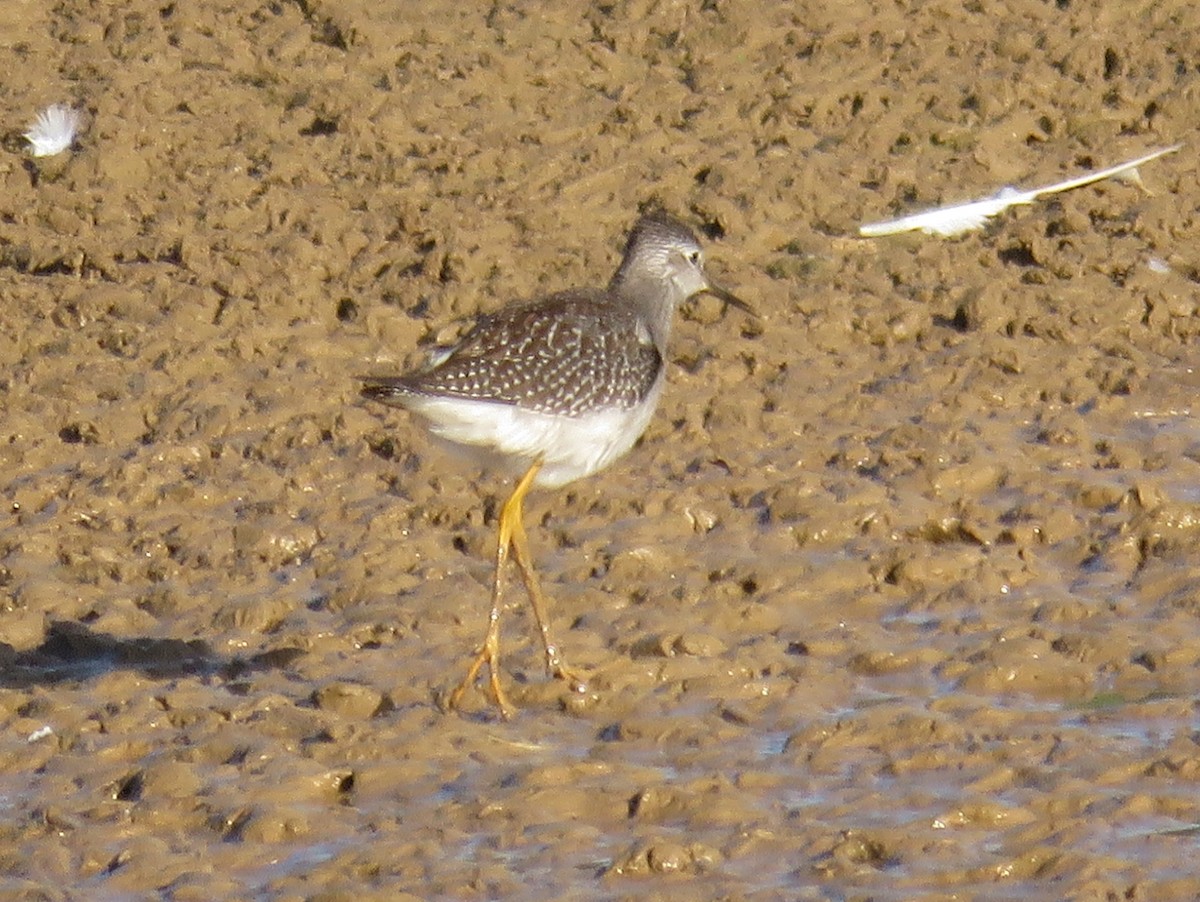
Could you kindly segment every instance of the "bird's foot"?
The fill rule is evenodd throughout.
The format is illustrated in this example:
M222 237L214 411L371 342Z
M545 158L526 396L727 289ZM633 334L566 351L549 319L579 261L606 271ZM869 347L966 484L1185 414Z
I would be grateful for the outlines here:
M548 668L553 678L563 680L567 682L572 692L583 693L588 690L588 680L586 676L566 666L561 661L557 661Z
M445 703L446 709L457 709L466 691L474 685L481 669L486 665L488 669L491 694L502 718L506 720L511 718L513 710L501 686L499 679L499 651L486 643L478 651L464 678L450 694Z

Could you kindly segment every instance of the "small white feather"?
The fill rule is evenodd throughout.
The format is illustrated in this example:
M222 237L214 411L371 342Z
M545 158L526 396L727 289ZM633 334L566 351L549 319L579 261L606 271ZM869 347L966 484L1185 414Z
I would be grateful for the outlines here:
M917 230L941 237L952 237L982 228L990 218L1014 206L1032 203L1043 195L1062 192L1110 178L1137 178L1137 166L1179 150L1183 144L1176 145L1156 150L1122 164L1042 187L1024 191L1007 186L991 197L959 204L935 208L888 221L865 224L858 229L862 237L877 237Z
M82 123L82 112L64 104L54 104L39 114L36 120L23 135L30 143L32 155L36 157L52 156L69 149L74 142Z

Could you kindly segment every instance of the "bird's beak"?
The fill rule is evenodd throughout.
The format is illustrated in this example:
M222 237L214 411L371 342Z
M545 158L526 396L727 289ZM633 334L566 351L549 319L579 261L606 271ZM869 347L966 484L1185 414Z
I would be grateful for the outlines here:
M726 304L737 308L757 318L759 317L756 311L748 304L729 291L709 281L705 292L717 298Z

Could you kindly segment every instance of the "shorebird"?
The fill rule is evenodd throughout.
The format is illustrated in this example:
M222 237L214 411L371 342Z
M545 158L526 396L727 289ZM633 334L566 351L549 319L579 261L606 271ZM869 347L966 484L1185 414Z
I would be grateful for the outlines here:
M739 309L751 310L742 300L715 284L705 275L703 252L693 231L660 211L640 218L630 233L620 265L605 288L567 290L481 316L458 343L435 354L424 369L406 375L360 377L364 397L406 409L420 418L434 436L471 452L483 464L509 471L520 477L500 511L491 604L486 634L465 676L448 698L448 707L456 707L486 664L491 693L504 718L513 710L500 683L500 618L505 565L511 551L520 572L540 634L548 673L582 691L586 683L565 665L558 645L552 640L544 598L530 556L522 508L531 487L555 488L601 470L630 450L648 425L664 388L667 346L675 309L688 298L706 292Z

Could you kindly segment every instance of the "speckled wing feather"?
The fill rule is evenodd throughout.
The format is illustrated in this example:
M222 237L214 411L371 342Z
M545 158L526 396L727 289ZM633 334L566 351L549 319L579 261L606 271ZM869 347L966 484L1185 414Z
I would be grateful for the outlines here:
M405 407L405 396L457 397L513 404L540 412L577 416L607 407L633 408L648 395L662 371L663 359L644 324L616 299L604 292L572 291L553 295L531 304L511 307L480 318L464 338L450 353L427 371L395 378L366 379L363 391L368 397Z

